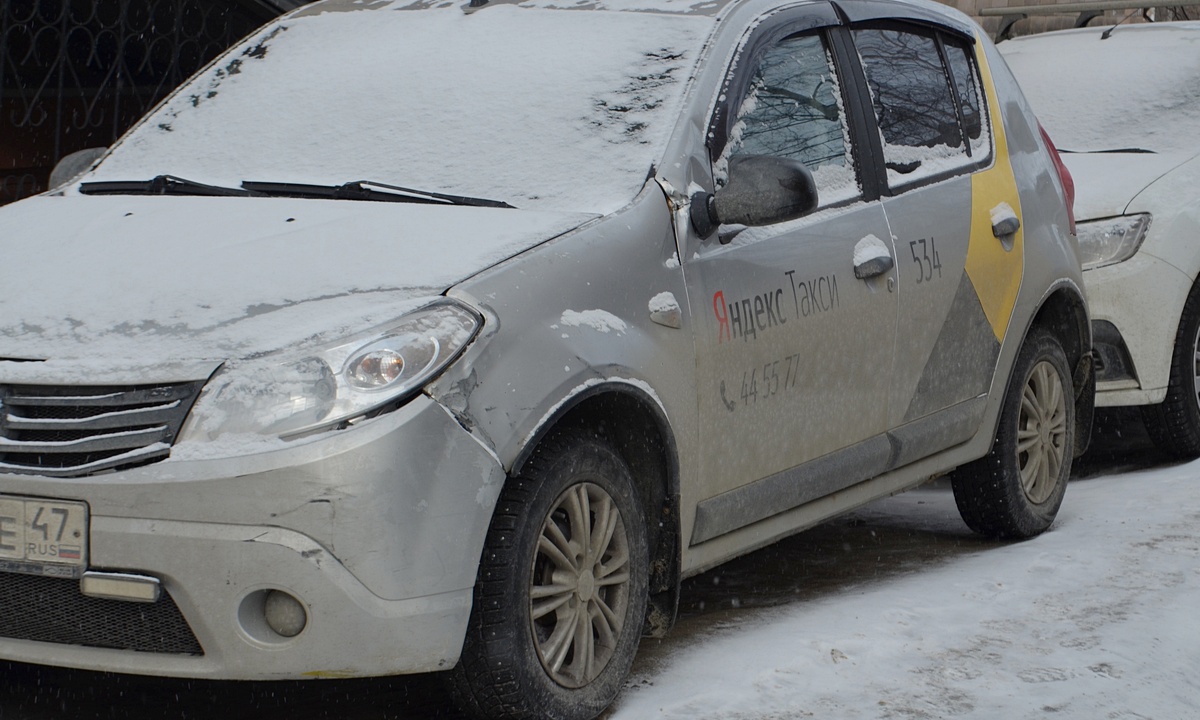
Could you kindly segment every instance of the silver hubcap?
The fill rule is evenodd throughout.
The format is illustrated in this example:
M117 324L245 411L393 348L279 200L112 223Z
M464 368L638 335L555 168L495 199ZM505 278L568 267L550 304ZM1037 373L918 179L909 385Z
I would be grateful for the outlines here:
M1030 501L1036 504L1044 502L1051 496L1058 482L1063 465L1066 445L1067 419L1066 395L1059 374L1050 362L1041 361L1034 368L1022 393L1017 442L1018 462L1023 490Z
M629 602L629 547L623 520L612 498L598 485L583 483L567 489L557 500L542 529L534 561L531 594L531 627L540 660L547 673L560 685L570 688L582 687L597 677L609 662L622 631Z

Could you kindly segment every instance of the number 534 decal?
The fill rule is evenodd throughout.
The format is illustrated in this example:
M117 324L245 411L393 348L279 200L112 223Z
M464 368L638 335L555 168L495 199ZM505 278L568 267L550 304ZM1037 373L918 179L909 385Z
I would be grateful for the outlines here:
M917 284L932 280L936 271L939 278L941 277L941 265L934 238L909 241L910 248L913 260L918 267Z

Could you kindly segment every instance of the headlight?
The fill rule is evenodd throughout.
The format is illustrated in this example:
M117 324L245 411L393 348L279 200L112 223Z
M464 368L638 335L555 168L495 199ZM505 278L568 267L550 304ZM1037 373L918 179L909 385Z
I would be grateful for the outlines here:
M264 359L228 363L212 381L194 408L183 439L211 440L221 435L235 433L288 437L350 421L401 400L421 388L447 366L473 338L481 322L476 314L460 304L445 300L412 313L390 326L316 349L302 355L281 361Z
M1138 214L1077 223L1077 237L1081 253L1081 261L1083 269L1090 269L1121 262L1133 256L1140 247L1151 221L1151 216L1147 214Z

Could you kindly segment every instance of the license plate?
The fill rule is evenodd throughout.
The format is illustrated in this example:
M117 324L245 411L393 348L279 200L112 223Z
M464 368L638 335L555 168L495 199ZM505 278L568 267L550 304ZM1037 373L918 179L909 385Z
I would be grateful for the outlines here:
M80 577L87 565L88 509L86 503L18 497L0 495L0 571L67 577Z

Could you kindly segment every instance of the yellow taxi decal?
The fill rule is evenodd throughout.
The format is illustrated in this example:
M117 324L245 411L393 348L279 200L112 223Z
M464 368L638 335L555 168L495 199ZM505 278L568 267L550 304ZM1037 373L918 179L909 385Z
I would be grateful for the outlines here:
M994 236L992 228L992 210L1002 203L1007 203L1020 219L1021 211L1015 178L1010 162L1000 106L984 52L979 51L977 57L986 99L994 144L995 161L992 167L972 175L972 214L970 239L966 261L966 270L997 340L1002 341L1006 332L1021 284L1023 269L1023 228L1002 241Z

